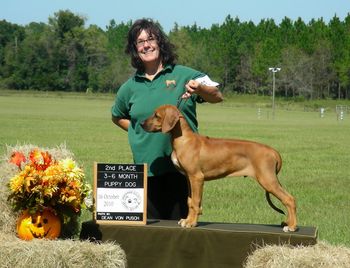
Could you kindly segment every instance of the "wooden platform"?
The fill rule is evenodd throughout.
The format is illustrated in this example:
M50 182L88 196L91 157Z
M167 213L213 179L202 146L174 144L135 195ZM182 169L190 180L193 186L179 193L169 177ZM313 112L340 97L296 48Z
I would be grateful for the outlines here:
M98 225L92 221L82 223L81 239L88 239L106 241L114 241L120 245L126 253L129 268L146 267L172 268L173 267L184 268L189 267L194 268L198 267L202 268L209 267L221 268L228 267L241 267L246 258L256 247L266 244L314 245L317 241L317 228L313 227L299 227L298 231L293 233L283 233L281 226L271 225L237 224L219 223L199 223L199 227L188 229L182 228L178 226L176 221L150 221L144 226L110 225Z

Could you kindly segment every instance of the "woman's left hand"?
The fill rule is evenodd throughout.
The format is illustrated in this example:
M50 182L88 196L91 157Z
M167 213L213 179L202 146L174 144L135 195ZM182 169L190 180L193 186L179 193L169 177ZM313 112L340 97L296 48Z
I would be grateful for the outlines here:
M200 86L200 83L197 81L193 80L189 80L185 86L186 90L186 91L182 96L183 99L187 99L191 97L192 94L198 94L198 90Z
M220 102L224 99L223 98L222 94L216 86L209 86L201 84L199 81L193 80L189 80L187 84L185 85L186 91L182 96L182 99L188 99L190 98L192 94L196 94L200 96L206 101L210 103L215 103Z

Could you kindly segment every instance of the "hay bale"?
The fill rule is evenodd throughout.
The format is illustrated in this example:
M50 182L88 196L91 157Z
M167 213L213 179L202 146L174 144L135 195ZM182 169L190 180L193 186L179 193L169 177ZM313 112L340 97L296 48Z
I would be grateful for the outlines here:
M8 192L7 188L5 191L4 187L0 187L0 233L14 234L16 229L16 221L18 217L18 213L14 213L7 200ZM4 184L3 183L0 176L0 185Z
M286 267L301 268L314 267L321 268L325 267L329 268L338 267L350 267L350 249L343 246L334 246L324 242L320 242L313 246L305 246L293 247L286 245L282 246L270 245L257 249L253 254L249 256L245 264L244 268L261 268L265 267L274 268Z
M125 253L120 246L112 242L100 244L93 243L88 241L66 240L55 240L35 239L31 241L23 241L11 235L0 233L0 257L1 255L0 267L15 267L19 268L30 267L42 268L53 267L68 267L72 268L77 267L89 267L93 268L98 267L111 267L126 268L126 258Z

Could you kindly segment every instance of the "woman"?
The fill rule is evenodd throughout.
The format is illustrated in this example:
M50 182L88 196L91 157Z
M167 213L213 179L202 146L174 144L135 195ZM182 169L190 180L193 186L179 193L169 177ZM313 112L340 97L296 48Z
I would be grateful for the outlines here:
M181 106L181 110L193 130L197 132L196 103L205 101L213 103L222 101L222 95L217 87L218 84L212 81L205 74L187 67L176 64L176 56L173 46L157 24L151 20L145 19L139 19L133 24L128 33L126 52L131 58L131 63L137 72L123 84L118 91L115 102L112 108L112 121L119 127L128 132L128 137L135 163L139 164L148 163L148 183L147 218L152 219L179 219L187 216L187 200L188 192L187 179L176 170L171 161L170 156L172 151L169 136L162 133L148 133L144 131L140 124L153 113L155 109L161 105L168 104L176 105L180 99L185 99Z

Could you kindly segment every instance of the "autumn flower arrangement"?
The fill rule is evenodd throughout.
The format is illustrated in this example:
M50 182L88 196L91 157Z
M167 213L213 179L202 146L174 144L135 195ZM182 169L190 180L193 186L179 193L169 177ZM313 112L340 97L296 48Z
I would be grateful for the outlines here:
M53 209L61 218L64 224L69 222L71 218L81 213L82 208L86 208L85 200L91 191L90 186L85 181L85 176L83 170L77 166L76 162L72 158L67 158L59 160L53 158L49 152L38 149L32 149L28 155L18 151L13 152L8 162L18 166L19 172L9 180L9 184L10 194L8 198L15 211L26 210L33 214L46 208Z

